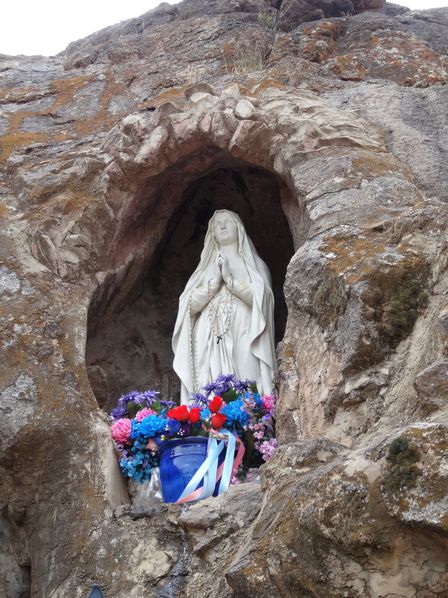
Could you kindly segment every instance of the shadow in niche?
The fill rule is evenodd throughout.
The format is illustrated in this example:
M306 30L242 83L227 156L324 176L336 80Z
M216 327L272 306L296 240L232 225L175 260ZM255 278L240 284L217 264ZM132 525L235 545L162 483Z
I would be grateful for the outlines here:
M0 556L0 596L12 596L15 598L31 598L31 567L23 525L26 510L16 509L11 505L2 507L0 514L0 536L2 553Z
M287 221L281 207L279 182L271 173L258 168L248 166L217 169L194 181L184 193L181 206L171 219L164 238L152 258L138 291L120 313L105 319L97 328L94 336L89 337L86 356L90 381L100 406L109 412L121 393L134 389L154 388L161 391L161 396L178 399L179 382L172 369L171 339L178 308L178 299L188 279L198 264L209 219L216 209L229 209L239 214L259 254L269 267L275 299L275 320L276 342L282 339L288 314L282 290L288 262L293 254L293 244Z

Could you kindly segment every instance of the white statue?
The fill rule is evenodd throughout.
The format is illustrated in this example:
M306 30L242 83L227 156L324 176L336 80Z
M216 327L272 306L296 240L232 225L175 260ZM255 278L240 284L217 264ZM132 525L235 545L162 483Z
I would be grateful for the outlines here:
M181 392L181 404L187 403L192 393L197 392L220 374L235 374L237 378L255 380L261 394L272 393L275 368L274 330L273 313L274 303L268 268L258 255L238 215L228 210L220 210L215 212L209 223L199 265L189 280L179 300L179 309L172 341L174 356L173 366L182 383Z

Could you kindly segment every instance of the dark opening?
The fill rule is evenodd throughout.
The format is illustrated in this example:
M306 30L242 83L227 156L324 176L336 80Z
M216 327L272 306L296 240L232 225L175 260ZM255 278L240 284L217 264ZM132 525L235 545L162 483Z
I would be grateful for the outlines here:
M0 559L0 596L11 596L15 598L30 598L31 594L31 565L29 559L24 530L22 526L25 515L25 510L11 505L2 507L0 514L0 545L2 548L2 559Z
M279 182L270 172L251 166L217 169L195 180L184 192L180 206L169 222L165 236L142 274L139 284L120 313L108 314L95 327L94 335L89 336L86 357L91 384L100 406L109 411L122 393L134 389L153 388L160 391L164 398L178 398L179 382L172 369L171 339L178 308L178 299L188 279L198 264L209 219L216 209L229 209L239 214L260 256L270 269L275 300L275 317L276 343L283 338L287 314L283 293L283 284L288 263L293 254L293 242L286 218L281 208Z

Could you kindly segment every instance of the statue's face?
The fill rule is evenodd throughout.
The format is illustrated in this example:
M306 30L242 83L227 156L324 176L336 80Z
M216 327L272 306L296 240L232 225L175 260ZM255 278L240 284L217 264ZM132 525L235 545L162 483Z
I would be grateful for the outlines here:
M231 216L224 213L219 213L216 217L213 224L214 230L214 234L215 238L219 245L229 245L238 242L238 231L237 224Z

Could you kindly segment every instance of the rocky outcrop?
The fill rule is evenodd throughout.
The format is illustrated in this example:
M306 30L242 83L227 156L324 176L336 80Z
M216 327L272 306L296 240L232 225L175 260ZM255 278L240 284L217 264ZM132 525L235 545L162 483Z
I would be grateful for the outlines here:
M446 360L438 362L429 365L418 374L415 380L414 385L422 405L428 413L436 410L445 408L448 397L448 363Z
M262 597L277 594L283 596L384 596L390 594L398 596L435 595L446 592L447 567L444 551L446 508L446 477L443 464L447 428L443 425L418 425L408 429L399 436L367 451L346 452L328 442L310 441L284 447L263 470L264 500L260 515L251 529L251 536L228 570L226 578L237 596L254 595ZM428 570L424 561L430 561L432 565ZM425 542L426 533L434 540Z
M357 14L366 11L382 11L385 5L385 0L284 0L279 2L278 0L272 0L271 5L279 10L278 21L278 26L282 29L286 31L298 26L300 23L334 17L342 17Z
M331 71L343 80L362 81L366 79L385 79L394 81L404 86L427 87L434 83L447 83L448 65L446 55L446 48L436 41L436 35L433 44L415 33L419 29L415 24L419 20L411 17L394 18L381 13L363 13L347 19L334 19L304 24L293 32L293 39L297 42L299 55L313 62L325 65L327 70Z
M443 31L447 10L408 12L382 8L382 2L312 3L318 20L284 25L297 9L308 10L310 3L275 3L186 1L174 6L167 5L74 43L58 57L1 57L0 122L1 170L0 289L0 513L1 521L0 594L7 596L84 597L94 580L102 582L107 596L248 596L441 596L448 588L444 548L446 532L445 494L447 305L446 184L446 60ZM223 206L241 211L274 272L276 293L287 301L277 313L280 398L277 427L282 449L263 469L261 491L257 483L237 486L224 496L185 508L159 505L144 513L132 508L113 453L105 408L132 383L156 385L167 395L177 390L171 371L170 335L178 291L195 259L209 212Z

